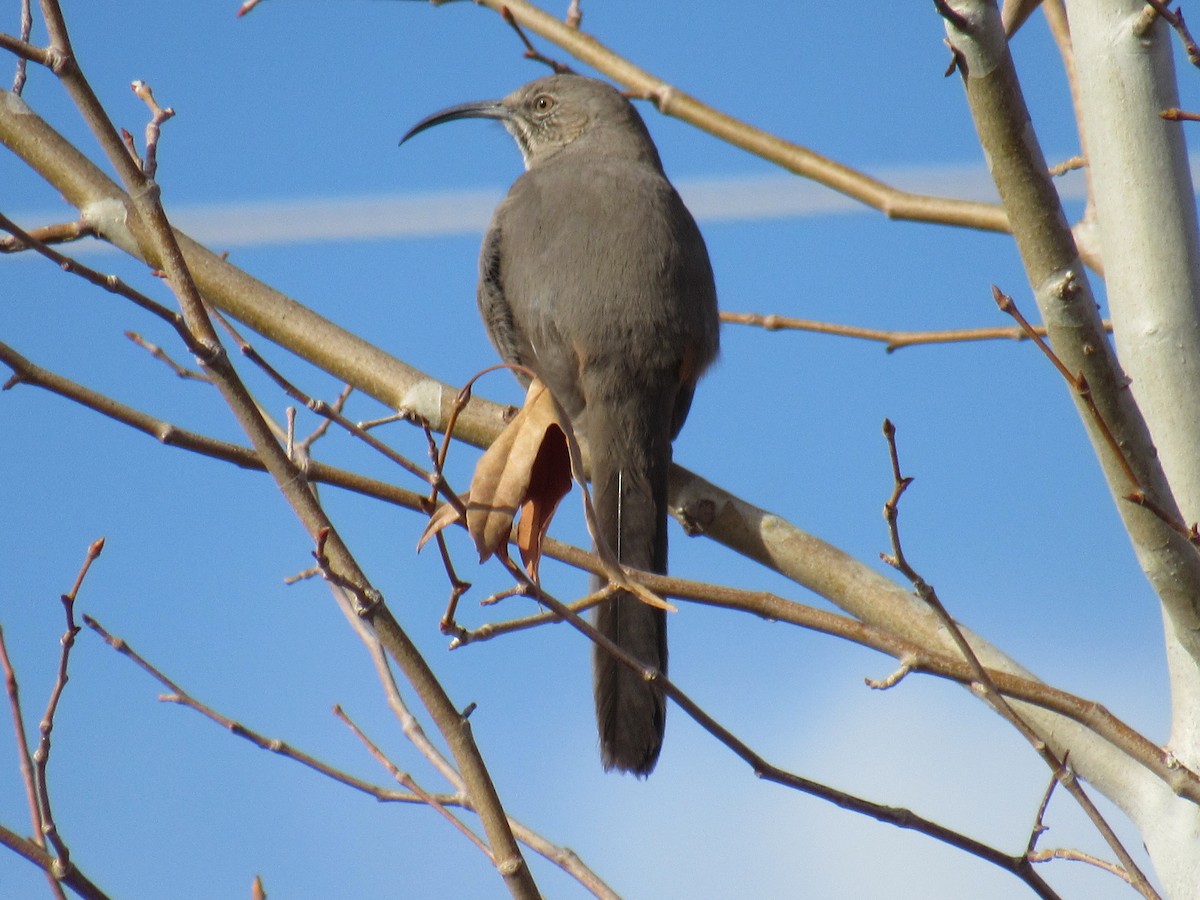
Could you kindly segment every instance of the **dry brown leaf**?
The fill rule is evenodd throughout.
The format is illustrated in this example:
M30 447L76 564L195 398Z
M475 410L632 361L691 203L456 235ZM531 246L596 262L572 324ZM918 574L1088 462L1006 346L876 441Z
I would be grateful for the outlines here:
M570 490L572 481L569 456L565 433L556 423L546 428L544 439L532 464L529 483L517 528L517 544L527 572L534 582L538 584L538 570L543 540L555 512L561 500Z
M461 517L456 509L449 504L443 504L432 513L426 526L418 542L417 548L418 553L430 539L450 525L459 522ZM464 498L465 502L470 498Z
M518 510L524 510L522 528L525 538L520 544L523 560L531 574L535 571L542 538L558 503L570 487L569 467L559 409L544 384L536 380L530 385L523 408L480 459L472 481L467 509L467 524L482 561L492 555L507 539Z
M627 576L616 557L595 528L596 515L587 490L581 451L567 418L544 384L536 379L530 384L522 409L486 451L476 467L469 494L465 497L467 526L479 552L481 562L493 555L508 539L519 512L516 540L526 570L536 584L543 540L558 505L570 489L572 476L581 486L588 530L592 535L604 575L614 587L631 592L648 605L674 612L675 607ZM418 545L418 549L444 528L461 520L454 508L444 504L431 517Z

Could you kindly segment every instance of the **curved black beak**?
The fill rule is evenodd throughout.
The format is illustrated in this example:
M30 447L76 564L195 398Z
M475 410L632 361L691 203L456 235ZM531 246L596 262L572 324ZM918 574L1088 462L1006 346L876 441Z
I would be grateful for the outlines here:
M462 118L481 118L505 120L511 117L511 110L500 101L478 101L456 105L432 114L423 119L410 128L400 140L401 145L417 134L442 123Z

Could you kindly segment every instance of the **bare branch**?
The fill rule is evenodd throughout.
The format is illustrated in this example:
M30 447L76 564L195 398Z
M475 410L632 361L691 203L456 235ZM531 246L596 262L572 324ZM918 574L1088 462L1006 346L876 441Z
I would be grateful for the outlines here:
M37 844L0 825L0 845L4 846L26 859L44 871L57 882L67 886L75 893L86 900L108 900L108 895L89 879L72 864L65 873L58 870L58 860Z
M1169 7L1169 3L1164 4L1161 0L1145 0L1146 3L1174 29L1178 36L1189 62L1194 66L1200 68L1200 50L1186 25L1181 8L1173 11Z
M1080 155L1075 155L1049 168L1049 172L1051 176L1058 177L1072 171L1087 168L1087 163L1086 158Z
M1195 545L1200 546L1200 530L1195 523L1189 527L1181 520L1176 512L1148 495L1133 467L1132 462L1098 407L1085 376L1081 374L1072 373L1023 316L1012 299L993 285L993 296L1000 309L1013 317L1019 325L1034 341L1080 398L1098 431L1103 437L1110 451L1121 467L1133 491L1122 495L1124 499L1149 509L1175 531Z
M782 330L799 330L862 339L884 343L886 352L890 353L904 347L927 344L954 343L998 339L1022 341L1030 337L1030 331L1020 326L1010 327L991 327L929 331L909 331L878 329L768 314L721 311L722 322L757 326L769 331ZM1031 326L1033 334L1045 336L1046 331L1043 326ZM1111 331L1111 323L1105 321L1105 328Z
M177 447L225 461L243 468L265 471L265 466L260 457L251 449L184 429L130 407L93 390L33 364L0 341L0 360L15 372L4 386L7 390L20 383L43 388L80 404L142 432L167 445ZM416 493L380 480L367 477L314 460L306 460L304 472L307 479L328 484L418 511L424 511L424 498Z
M625 86L631 95L650 99L661 113L680 119L732 145L759 156L798 175L809 178L876 209L893 219L930 222L994 231L1008 231L1008 224L1003 209L994 204L915 194L892 187L840 163L723 113L670 85L604 46L598 39L541 10L525 0L478 0L479 4L503 16L507 13L516 22Z
M565 19L568 26L574 29L578 30L581 24L583 16L580 0L571 0Z
M409 777L405 791L388 790L344 772L276 738L270 738L211 708L188 693L157 667L139 654L123 639L111 634L94 618L84 615L84 622L112 648L128 658L167 689L169 693L160 696L160 700L189 708L257 747L298 763L334 781L381 801L428 805L447 816L446 807L474 808L466 794L461 777L443 758L439 768L456 786L456 794L437 794L424 791ZM571 852L558 847L513 819L512 829L527 846L564 868L597 896L615 899L616 895ZM395 698L406 716L411 718L399 695L377 638L368 630L369 644L375 646L377 663L382 666ZM428 741L419 739L406 727L406 734L431 761L441 756ZM366 741L365 737L340 711L340 707L334 711ZM380 754L381 761L391 771L396 768ZM379 753L378 748L367 742L373 753ZM478 838L465 829L475 843L480 842ZM480 846L490 858L492 852L485 846ZM361 620L352 615L352 620L361 626ZM419 733L421 728L412 720Z
M58 705L69 679L68 668L70 653L80 628L75 622L74 605L77 594L92 564L103 550L104 539L100 538L90 545L80 570L70 591L61 597L66 623L66 630L61 639L61 650L56 678L45 712L39 725L40 739L37 749L33 752L34 774L43 832L57 856L57 866L68 870L71 866L69 850L59 832L54 817L49 795L47 772L51 750L51 737Z
M28 42L28 34L23 33L22 38L18 39L4 33L0 33L0 49L6 50L16 55L19 59L34 62L52 69L55 63L52 51L40 48ZM18 67L18 76L14 81L14 94L19 94L25 81L24 67Z
M144 349L154 358L163 363L171 369L177 377L187 380L195 380L210 383L209 377L197 371L185 368L174 360L158 345L146 339L135 331L126 330L124 334L131 341Z
M911 663L914 670L967 683L973 678L966 666L879 627L760 592L708 585L679 578L639 573L637 577L660 595L749 612L772 620L788 622L868 646ZM1158 746L1143 738L1096 703L1078 698L1038 682L992 669L989 673L1005 695L1034 703L1079 722L1123 750L1169 785L1174 792L1200 803L1200 779L1184 767L1172 763ZM37 368L0 344L0 358L19 372L14 380L48 388L152 435L167 444L225 460L244 468L263 469L260 459L248 449L186 431L105 398L95 392ZM419 511L424 510L424 498L412 492L311 460L306 465L306 477ZM486 624L474 630L456 629L451 648L491 639L507 633L561 620L557 614L549 611L504 623ZM600 574L601 568L591 553L548 538L543 548L545 554L587 571ZM569 606L580 613L599 601L599 593Z
M146 127L144 156L141 162L141 168L147 178L153 179L157 170L157 147L160 134L161 124L175 115L174 108L162 108L154 98L151 87L143 81L135 80L131 85L133 92L149 107L152 117Z
M1036 845L1041 836L1048 828L1044 823L1045 815L1055 788L1059 783L1056 773L1052 773L1035 815L1034 821L1027 844L1026 853L1028 859L1035 851ZM1068 760L1064 758L1064 764Z
M505 554L496 555L516 580L525 583L537 600L615 658L621 664L634 671L677 704L687 715L751 767L757 777L819 798L845 809L900 827L912 829L965 851L1012 873L1043 898L1058 896L1037 874L1024 856L1012 856L906 809L877 803L814 781L771 764L705 711L661 672L638 662L567 606L530 580L524 571Z
M115 275L106 275L55 250L29 232L25 231L4 215L0 213L0 229L8 232L20 245L34 250L63 270L79 277L113 294L124 297L172 326L191 352L199 356L204 354L205 348L194 339L182 316L133 288Z
M56 72L120 177L146 231L139 245L149 249L177 297L188 329L204 351L198 357L254 446L255 450L311 536L328 540L332 563L341 576L363 593L375 590L292 463L281 448L227 358L208 317L192 271L162 207L158 186L129 156L117 132L77 64L62 11L56 0L43 0L42 11L56 57L63 62ZM533 898L540 894L509 826L492 781L468 727L418 651L382 601L364 612L434 717L453 750L485 828L501 876L514 896Z
M166 688L169 693L159 696L160 701L176 704L193 710L229 731L232 735L242 738L258 747L298 763L330 779L382 801L425 803L424 799L408 792L387 791L335 768L277 738L270 738L214 710L194 697L133 649L125 640L110 633L94 617L84 614L83 622L116 651L129 659Z
M32 0L21 0L20 41L28 45L32 30ZM12 94L21 95L27 76L27 59L23 56L18 56L17 65L12 88Z
M101 538L91 544L71 589L60 597L64 610L67 627L62 639L56 678L45 713L39 725L40 739L36 749L31 755L20 704L16 676L0 628L0 668L4 672L17 741L21 773L34 832L32 840L28 842L0 826L0 842L42 868L54 896L65 900L64 883L81 896L98 898L106 896L78 870L56 825L49 797L47 770L51 749L51 736L58 704L67 684L70 653L79 629L74 620L74 602L92 564L102 551L105 539ZM47 840L53 850L53 856L46 851Z
M87 237L93 237L97 234L92 227L81 220L71 222L54 224L33 229L27 234L44 244L68 243ZM14 234L0 240L0 253L15 253L29 249L29 245Z
M394 779L446 819L495 865L495 860L486 844L457 817L451 813L437 798L422 789L409 773L401 771L361 729L345 712L340 705L334 705L333 713L354 733L378 762L391 774Z
M241 17L247 14L260 4L261 0L244 0L236 13L236 17Z
M502 17L513 29L525 48L524 56L527 59L545 64L558 74L574 73L572 69L564 63L546 56L538 51L529 40L520 26L507 8L502 8L501 13ZM578 28L578 21L571 27ZM571 16L568 12L568 21Z
M0 669L4 671L6 689L13 720L19 759L19 767L26 794L34 840L38 846L44 848L45 844L41 812L31 755L19 699L19 688L15 670L12 665L4 639L3 628L0 626Z
M1137 887L1129 873L1117 865L1079 850L1061 848L1034 852L1029 855L1030 862L1038 863L1058 859L1083 862L1107 872L1119 878L1132 886Z
M899 500L913 479L901 475L894 426L885 419L883 430L888 444L894 482L893 493L885 505L885 514L894 554L882 557L910 581L919 597L932 608L974 673L971 689L1016 729L1026 739L1084 811L1129 873L1130 882L1144 897L1158 899L1158 895L1101 813L1084 790L1067 764L1065 755L1060 759L1043 738L1008 702L996 685L970 645L958 624L948 612L932 586L909 563L902 550L898 524Z

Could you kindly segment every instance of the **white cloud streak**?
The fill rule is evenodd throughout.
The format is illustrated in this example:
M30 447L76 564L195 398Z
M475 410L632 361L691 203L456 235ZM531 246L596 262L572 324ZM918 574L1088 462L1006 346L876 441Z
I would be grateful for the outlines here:
M399 239L481 233L505 190L492 190L439 192L420 195L377 196L250 203L172 209L175 224L203 243L222 247L374 239ZM773 175L681 180L676 184L691 210L702 223L798 218L867 211L862 205L823 186L794 176ZM995 199L990 177L982 166L895 169L880 173L881 180L911 190L974 199Z
M269 201L169 207L172 222L201 243L220 248L314 244L335 241L394 240L482 233L505 189L433 192L422 194ZM769 175L678 180L677 187L700 223L790 219L871 212L866 206L813 182L790 175ZM986 169L982 165L942 166L889 168L872 173L881 181L909 191L974 200L996 200L994 188ZM1083 199L1083 178L1077 171L1057 181L1063 200ZM53 221L61 216L29 215L16 219L28 225Z

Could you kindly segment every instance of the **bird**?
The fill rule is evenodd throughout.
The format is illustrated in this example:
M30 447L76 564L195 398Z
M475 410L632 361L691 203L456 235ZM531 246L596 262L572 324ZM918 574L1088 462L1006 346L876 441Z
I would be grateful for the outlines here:
M556 74L534 80L500 100L465 103L436 112L413 125L400 144L431 127L457 119L480 118L500 121L518 144L526 167L492 215L480 252L477 302L489 338L504 361L532 371L550 390L588 450L597 529L623 566L663 574L667 571L668 474L674 441L689 412L697 382L719 353L719 321L715 282L707 247L696 222L664 172L660 155L640 114L623 94L605 82L573 74ZM648 776L658 760L665 730L666 700L660 689L597 645L593 649L593 688L603 769ZM618 588L596 608L594 626L641 665L667 674L667 615ZM594 591L606 585L593 576Z

